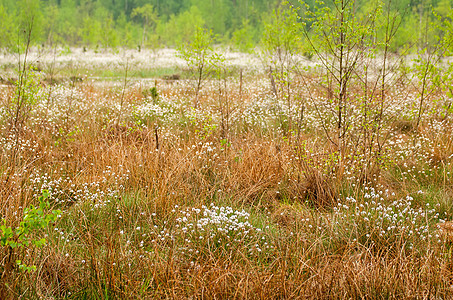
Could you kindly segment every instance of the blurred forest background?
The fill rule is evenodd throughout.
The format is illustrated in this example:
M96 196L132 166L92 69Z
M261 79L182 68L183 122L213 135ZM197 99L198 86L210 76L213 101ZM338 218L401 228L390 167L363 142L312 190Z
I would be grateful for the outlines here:
M58 46L69 47L74 46L92 49L124 47L135 48L150 48L177 47L187 42L197 26L212 30L216 37L216 43L230 46L236 51L248 52L259 44L267 24L271 23L282 6L282 0L0 0L0 48L12 50L25 41L31 40L33 45L41 47L51 47ZM378 5L390 7L394 17L398 19L399 29L391 47L392 51L397 52L409 45L429 44L430 40L435 41L432 29L436 23L451 24L453 0L356 0L355 10L357 14L369 13L371 7ZM315 10L317 0L294 0L290 3L299 8L299 15L303 16L311 10ZM302 18L298 21L308 30L311 26ZM325 5L334 9L334 0L327 0ZM442 27L444 32L453 31L448 28Z

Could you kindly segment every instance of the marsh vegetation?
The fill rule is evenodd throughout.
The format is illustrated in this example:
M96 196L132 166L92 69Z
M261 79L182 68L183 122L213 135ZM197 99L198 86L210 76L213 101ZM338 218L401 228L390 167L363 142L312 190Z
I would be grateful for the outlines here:
M23 36L25 43L1 55L0 118L0 213L0 298L39 299L124 299L187 298L228 299L449 298L452 292L453 180L453 110L450 17L438 15L427 30L436 43L416 43L406 49L393 42L405 17L386 2L368 6L366 12L358 15L354 1L340 1L305 12L293 5L279 6L263 26L263 39L253 53L239 53L217 43L214 32L203 26L195 28L190 39L176 49L93 49L54 47L45 49L32 44L32 33Z

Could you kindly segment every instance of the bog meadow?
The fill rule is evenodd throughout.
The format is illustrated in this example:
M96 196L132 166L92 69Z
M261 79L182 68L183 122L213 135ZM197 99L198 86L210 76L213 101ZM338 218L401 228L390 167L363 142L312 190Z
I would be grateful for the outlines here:
M0 299L449 299L453 297L453 74L453 13L451 0L365 1L354 0L304 1L218 0L214 1L66 0L1 0L0 5L0 198Z

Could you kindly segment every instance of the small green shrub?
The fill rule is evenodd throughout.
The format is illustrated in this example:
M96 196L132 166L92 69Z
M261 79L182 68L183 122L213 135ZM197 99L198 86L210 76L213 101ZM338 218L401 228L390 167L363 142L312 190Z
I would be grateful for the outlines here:
M45 200L49 197L49 191L43 191L42 196L39 197L39 206L36 207L32 205L29 207L24 209L22 220L17 227L7 225L7 220L2 218L2 225L0 225L1 234L0 237L0 246L7 247L7 256L6 265L3 271L8 271L12 267L11 262L14 261L20 270L32 271L36 270L36 266L28 266L22 263L24 251L26 249L35 246L39 248L46 244L46 239L37 237L37 233L47 228L49 224L56 221L61 212L60 210L53 210L49 213L49 202Z

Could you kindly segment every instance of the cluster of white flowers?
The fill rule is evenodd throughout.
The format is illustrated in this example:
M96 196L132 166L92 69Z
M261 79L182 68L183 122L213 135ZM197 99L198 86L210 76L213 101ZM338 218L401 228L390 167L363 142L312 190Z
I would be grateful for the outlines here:
M452 157L447 156L451 151L448 141L452 138L451 129L451 125L444 123L440 123L436 121L431 121L429 125L430 130L419 135L416 141L405 139L401 135L389 142L394 151L394 157L397 158L399 170L399 179L406 180L417 180L418 182L431 181L440 173L445 173L441 176L449 180L453 165ZM440 135L446 139L445 141L439 140ZM451 132L444 132L449 129ZM438 160L436 162L436 155Z
M43 65L51 65L57 69L66 69L71 68L75 69L102 70L125 70L126 64L132 74L137 71L164 68L181 68L186 66L185 61L178 56L178 52L174 49L167 49L167 48L155 50L141 49L141 51L130 49L123 49L120 51L113 51L106 49L100 51L96 50L77 48L61 48L54 51L44 53L33 48L29 55L30 62L39 60ZM224 51L223 55L226 60L226 66L244 69L246 71L263 72L262 60L256 55L229 51ZM17 60L16 55L5 54L0 56L0 65L15 64Z
M286 101L276 99L262 96L263 95L259 95L248 103L243 112L239 115L235 115L235 122L240 121L247 127L256 127L269 129L282 127L291 117L294 121L295 120L301 108L301 103L292 103L292 107L288 106L288 102Z
M67 204L76 203L80 201L91 201L93 208L97 208L104 205L109 202L109 199L117 197L124 188L124 182L128 180L129 176L129 170L121 171L117 173L113 172L109 165L106 170L103 171L103 176L97 180L86 183L75 183L75 180L71 178L63 176L53 179L51 175L47 173L41 174L37 172L31 175L30 182L35 193L33 197L38 197L46 189L49 193L49 200L55 201L58 204Z
M38 141L32 139L28 139L21 136L18 136L18 137L14 134L10 132L10 133L4 136L0 137L0 146L3 150L4 151L10 151L14 149L15 149L20 152L24 151L29 153L34 154L38 153L39 144Z
M416 205L412 196L408 195L403 198L389 201L390 196L388 191L379 191L371 187L365 186L364 189L363 201L359 201L353 197L347 197L343 203L339 203L334 209L334 219L336 219L336 227L350 232L354 237L354 240L367 245L374 245L389 246L395 241L400 239L406 242L410 249L414 244L436 238L439 240L439 236L434 233L436 229L429 225L444 221L440 217L435 208L431 207L428 202L424 207ZM342 230L337 230L335 234L340 234Z
M189 208L177 212L178 207L175 207L174 212L180 215L176 220L176 230L173 235L182 242L179 248L180 254L194 259L207 251L221 255L224 254L231 254L236 251L243 252L248 255L256 255L272 248L266 235L261 228L255 226L250 223L250 214L243 210L239 211L227 206L225 207L212 204L208 207L204 206L201 209L197 208Z
M36 105L33 108L32 115L36 116L37 120L36 121L44 120L50 123L56 124L60 121L67 120L67 122L76 122L76 116L83 113L88 112L94 108L86 101L85 96L79 87L67 87L63 85L56 85L58 86L46 87L41 87L38 92Z
M176 114L177 110L177 106L166 98L161 96L158 102L154 104L151 100L135 107L132 113L134 118L142 123L146 125L152 122L157 121L170 124L175 121L178 116Z

